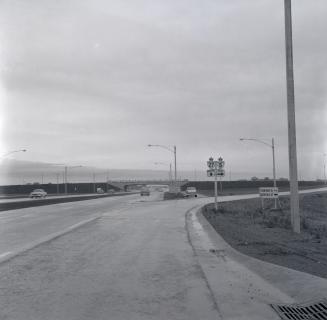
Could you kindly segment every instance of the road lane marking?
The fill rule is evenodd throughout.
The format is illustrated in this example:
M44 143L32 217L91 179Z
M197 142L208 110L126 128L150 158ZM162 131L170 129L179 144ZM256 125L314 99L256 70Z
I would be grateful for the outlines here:
M84 220L67 228L49 235L37 240L30 243L14 251L6 252L2 254L0 254L0 264L13 258L19 255L35 248L41 245L48 243L77 229L91 222L93 222L97 220L102 217L102 215L98 215L96 216L86 220Z
M13 252L9 251L1 254L0 255L0 259L9 255Z

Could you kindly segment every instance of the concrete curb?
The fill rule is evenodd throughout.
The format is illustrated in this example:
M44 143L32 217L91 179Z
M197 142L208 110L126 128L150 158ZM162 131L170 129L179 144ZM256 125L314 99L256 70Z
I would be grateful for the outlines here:
M281 320L274 310L270 307L269 303L292 303L295 301L289 297L256 274L238 262L232 259L225 251L221 243L213 244L197 219L196 214L199 208L189 211L186 215L186 222L193 249L209 286L218 306L222 319L255 320Z
M27 252L28 251L33 249L39 246L50 242L62 236L78 229L86 225L87 224L95 221L102 217L102 215L99 215L86 220L84 220L64 229L64 230L57 232L51 234L38 240L31 243L15 251L11 251L3 253L0 257L0 264L7 262L16 257Z
M243 265L247 268L284 293L297 303L314 300L319 300L327 297L327 279L321 278L313 275L263 261L246 255L241 253L232 247L220 236L203 215L200 207L200 209L196 212L196 218L214 245L225 252L230 258Z

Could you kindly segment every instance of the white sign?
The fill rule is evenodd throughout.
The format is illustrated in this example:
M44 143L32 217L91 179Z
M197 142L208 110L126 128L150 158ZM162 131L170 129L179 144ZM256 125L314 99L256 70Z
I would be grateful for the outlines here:
M221 176L219 177L225 176L225 169L224 171L225 162L221 156L220 158L219 156L218 161L213 161L215 160L211 157L210 157L208 162L207 160L207 165L209 168L209 170L207 170L207 176L210 177L217 176Z
M212 170L207 170L207 176L210 177L214 177L215 175L218 176L225 176L225 171L224 169L220 169L214 170L216 169L210 169Z
M272 199L278 198L279 194L278 192L278 188L276 187L261 187L263 188L259 188L259 194L261 198Z

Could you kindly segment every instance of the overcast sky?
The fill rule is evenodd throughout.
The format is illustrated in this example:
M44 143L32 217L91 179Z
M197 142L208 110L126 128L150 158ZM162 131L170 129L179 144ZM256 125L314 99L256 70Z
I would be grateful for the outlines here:
M209 156L224 156L227 167L238 173L253 175L271 175L271 149L256 143L238 141L241 136L267 139L276 138L277 176L288 176L287 134L283 0L81 0L0 0L0 61L1 153L26 147L27 152L13 155L15 159L40 162L76 164L106 168L157 169L152 162L172 160L172 154L164 150L146 147L150 143L177 147L178 167L185 170L206 170L206 161ZM293 6L294 46L298 152L299 171L302 178L313 179L323 176L323 153L327 151L326 129L327 125L327 0L295 0Z

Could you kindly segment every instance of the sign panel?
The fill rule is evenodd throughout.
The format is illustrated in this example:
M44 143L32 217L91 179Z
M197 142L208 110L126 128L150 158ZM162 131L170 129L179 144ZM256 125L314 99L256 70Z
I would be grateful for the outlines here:
M216 171L216 175L219 176L225 176L225 170L223 169L219 169Z
M271 199L275 199L279 197L278 188L276 187L261 187L263 188L259 188L259 194L261 198Z
M213 177L214 175L214 170L207 170L207 176L209 177Z
M216 169L218 170L210 169L212 170L207 170L207 176L210 177L214 177L215 175L218 176L225 176L225 170L223 169Z

